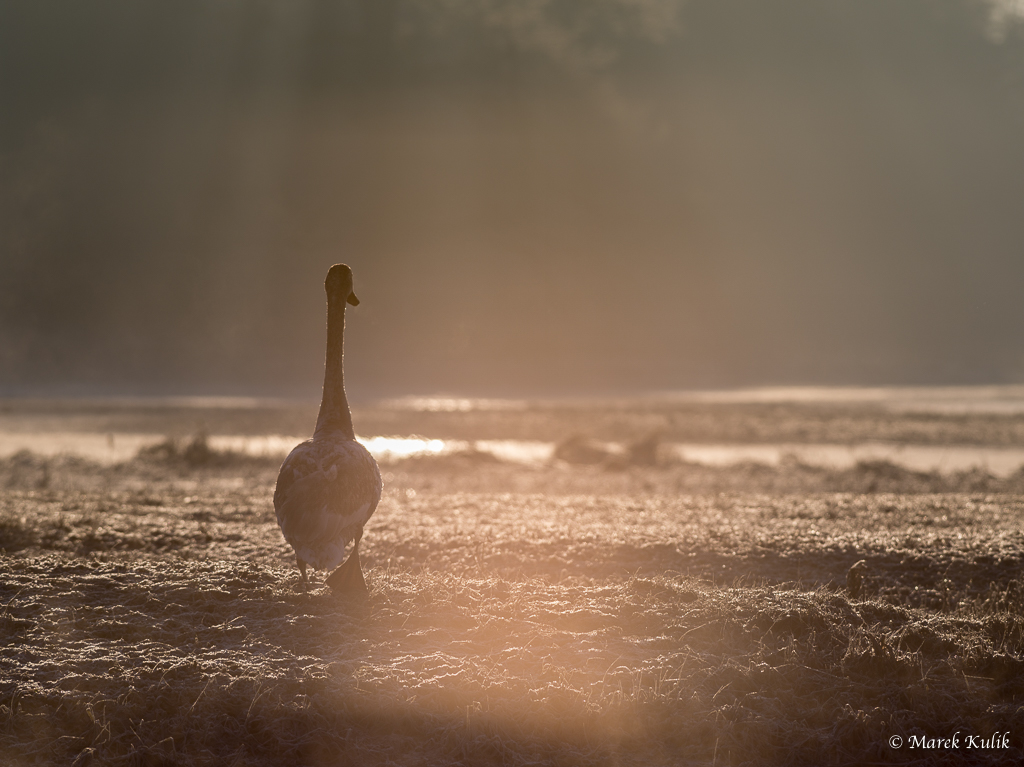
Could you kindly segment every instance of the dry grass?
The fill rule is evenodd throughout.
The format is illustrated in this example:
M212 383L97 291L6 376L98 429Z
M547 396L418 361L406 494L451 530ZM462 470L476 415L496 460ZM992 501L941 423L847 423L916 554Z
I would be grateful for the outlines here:
M290 553L275 524L271 501L277 462L211 451L203 440L178 437L115 467L22 453L0 461L0 761L13 765L351 765L1019 764L1024 758L1024 475L918 473L880 461L838 471L802 465L711 467L658 461L656 447L592 465L516 466L474 452L384 465L387 490L362 544L371 597L363 606L336 600L322 587L303 597ZM592 407L552 405L521 411L413 413L371 408L356 415L366 433L558 441L575 433L629 444L656 433L668 440L821 441L904 439L925 443L1024 444L1024 418L890 415L866 408L716 407ZM315 412L291 407L219 410L16 404L0 413L0 426L15 431L79 429L147 433L305 433ZM948 737L1009 732L1010 749L892 749L891 735Z
M7 764L245 765L442 764L851 764L903 762L1020 763L1024 730L1024 540L1020 528L1024 496L985 494L681 494L666 490L694 467L678 466L610 472L592 468L523 469L465 457L388 466L389 487L363 543L371 597L365 606L340 602L321 589L304 598L269 502L276 468L240 458L188 463L180 451L105 469L66 459L15 456L2 466L8 487L0 502L0 634L0 755ZM1010 750L930 751L889 748L891 734L946 737L956 731L979 735L1010 731ZM846 572L865 559L860 598L846 595Z

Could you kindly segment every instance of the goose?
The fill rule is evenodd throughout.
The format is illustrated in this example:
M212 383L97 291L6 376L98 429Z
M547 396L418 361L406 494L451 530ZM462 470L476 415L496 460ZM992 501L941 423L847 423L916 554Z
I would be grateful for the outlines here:
M381 499L382 481L378 465L366 448L355 439L350 410L344 386L343 343L346 303L356 306L360 303L353 291L352 271L348 265L336 264L330 268L325 281L327 297L327 338L325 371L322 400L313 437L295 447L286 458L280 470L274 497L276 517L285 539L294 550L304 592L308 589L307 565L319 570L335 570L324 580L335 593L364 597L368 594L359 561L359 546L364 526ZM339 568L349 542L354 544L348 558Z

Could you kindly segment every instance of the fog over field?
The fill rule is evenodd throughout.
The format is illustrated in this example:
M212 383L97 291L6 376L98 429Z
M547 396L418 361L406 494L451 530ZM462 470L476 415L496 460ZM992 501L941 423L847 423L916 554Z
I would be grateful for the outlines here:
M668 0L569 2L409 0L154 2L4 2L0 23L0 390L9 394L236 394L316 397L322 356L322 278L331 262L351 263L363 305L351 315L349 390L359 399L433 392L509 396L794 383L871 384L1013 383L1024 375L1020 341L1024 178L1024 37L1019 4L1004 0Z

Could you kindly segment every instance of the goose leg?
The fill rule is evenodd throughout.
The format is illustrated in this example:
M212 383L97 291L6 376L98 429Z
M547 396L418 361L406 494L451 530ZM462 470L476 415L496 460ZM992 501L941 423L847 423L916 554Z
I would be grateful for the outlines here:
M306 594L308 590L308 579L306 569L308 564L296 555L296 559L297 565L301 574L301 580L303 591Z
M361 533L355 540L353 550L347 560L330 575L325 581L335 593L364 598L369 594L361 569L358 551Z

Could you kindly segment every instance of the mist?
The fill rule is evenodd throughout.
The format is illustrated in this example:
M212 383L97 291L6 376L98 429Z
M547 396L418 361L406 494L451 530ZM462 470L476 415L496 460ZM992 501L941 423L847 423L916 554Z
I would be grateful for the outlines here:
M595 393L776 384L1009 384L1024 380L1024 257L1024 26L1014 4L976 0L688 0L604 0L600 2L459 2L455 0L290 0L286 2L36 1L0 5L0 394L237 394L314 397L319 390L325 337L323 279L332 262L350 263L361 304L348 317L347 381L355 399L437 392L498 395Z

